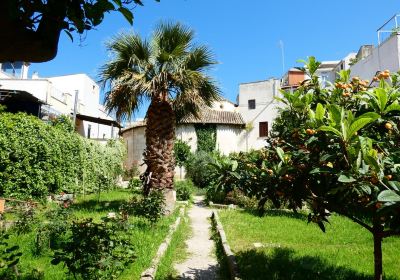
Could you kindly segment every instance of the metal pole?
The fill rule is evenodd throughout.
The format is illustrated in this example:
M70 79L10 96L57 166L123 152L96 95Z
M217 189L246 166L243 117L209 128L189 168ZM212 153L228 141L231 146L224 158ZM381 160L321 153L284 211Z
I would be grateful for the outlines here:
M79 94L79 90L75 90L75 98L74 102L73 117L73 121L74 127L76 130L76 119L77 109Z
M279 43L281 49L282 61L282 75L284 75L285 71L285 63L284 48L284 44L282 40L280 40Z

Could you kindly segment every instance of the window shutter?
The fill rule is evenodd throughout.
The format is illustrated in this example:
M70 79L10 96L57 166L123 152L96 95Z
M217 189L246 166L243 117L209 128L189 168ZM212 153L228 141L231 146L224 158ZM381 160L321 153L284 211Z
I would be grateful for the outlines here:
M259 137L267 137L268 135L268 122L260 122L259 125Z

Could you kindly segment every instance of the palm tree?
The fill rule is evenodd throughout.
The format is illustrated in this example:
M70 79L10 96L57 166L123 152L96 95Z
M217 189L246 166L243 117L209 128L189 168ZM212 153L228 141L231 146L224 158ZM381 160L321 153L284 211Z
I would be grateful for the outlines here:
M211 106L213 102L220 99L220 91L215 82L206 72L212 66L216 63L210 50L205 46L193 44L194 32L190 29L178 23L161 23L156 29L150 41L143 39L136 34L128 33L119 34L106 45L113 57L100 68L100 80L104 86L110 88L106 93L105 102L106 108L111 112L115 112L117 119L130 119L133 114L145 100L149 100L150 104L146 117L147 124L146 131L146 149L144 153L144 162L148 166L143 176L145 195L154 189L165 190L172 190L175 164L173 153L176 123L189 115L199 117L201 108Z

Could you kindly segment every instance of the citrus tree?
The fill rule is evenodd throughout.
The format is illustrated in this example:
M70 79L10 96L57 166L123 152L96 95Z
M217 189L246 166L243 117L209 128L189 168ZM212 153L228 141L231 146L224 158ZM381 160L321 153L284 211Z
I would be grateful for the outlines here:
M329 223L329 216L333 212L346 216L373 234L374 246L375 280L382 279L382 250L381 245L383 238L400 234L400 135L398 127L400 123L399 84L399 77L397 73L391 74L386 70L380 73L370 82L356 77L350 78L350 71L341 71L335 84L325 88L321 87L316 73L320 63L310 56L303 69L310 78L302 83L294 92L283 91L281 100L286 106L281 111L274 125L271 136L268 140L270 144L258 169L263 174L264 188L256 190L263 202L269 199L289 202L291 209L298 209L306 202L310 208L309 221L316 223L325 232L325 223Z

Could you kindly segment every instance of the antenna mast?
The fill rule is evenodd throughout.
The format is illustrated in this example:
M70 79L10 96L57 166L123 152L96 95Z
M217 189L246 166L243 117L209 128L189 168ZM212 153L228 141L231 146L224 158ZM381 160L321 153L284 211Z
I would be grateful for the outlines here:
M286 74L285 73L285 59L284 48L284 44L282 40L280 40L279 43L280 49L281 47L282 63L282 75Z

